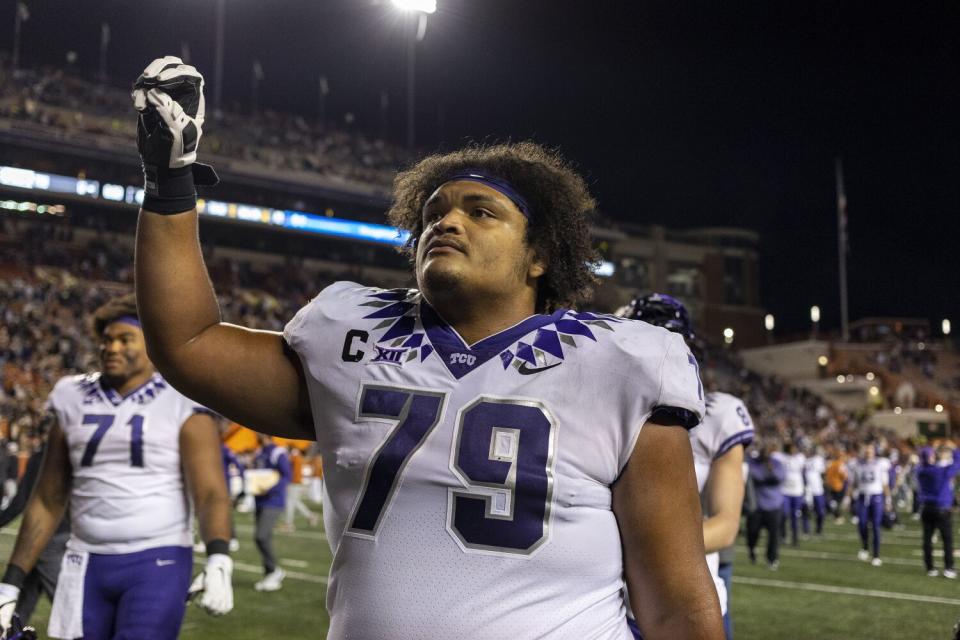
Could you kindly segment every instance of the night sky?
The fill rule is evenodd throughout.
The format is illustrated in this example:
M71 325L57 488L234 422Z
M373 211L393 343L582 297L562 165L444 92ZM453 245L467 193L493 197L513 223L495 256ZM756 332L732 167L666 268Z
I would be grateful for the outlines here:
M849 205L851 320L875 314L930 318L938 334L941 317L960 323L960 261L955 257L960 206L960 9L958 3L773 3L579 2L535 0L441 0L417 52L418 143L426 149L449 149L469 140L531 139L560 148L587 176L606 216L644 224L747 227L761 233L761 299L784 331L805 329L811 303L822 306L824 327L839 327L834 156L843 156ZM261 105L315 116L319 75L329 78L328 118L341 120L350 111L361 129L380 132L380 91L389 92L388 138L404 141L406 51L404 23L390 3L365 0L228 0L224 103L249 108L252 61L262 61ZM108 70L114 83L125 86L155 55L179 53L184 40L198 69L213 78L215 0L178 0L159 3L95 0L73 3L27 0L32 16L24 26L23 64L63 64L67 50L77 50L79 71L96 69L101 21L109 21L112 32ZM0 48L11 49L14 1L1 0Z

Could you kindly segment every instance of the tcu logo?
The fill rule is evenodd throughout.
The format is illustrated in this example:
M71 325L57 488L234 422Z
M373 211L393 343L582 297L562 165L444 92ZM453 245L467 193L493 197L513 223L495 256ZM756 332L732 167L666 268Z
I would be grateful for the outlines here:
M453 365L456 364L464 364L468 366L472 366L476 361L476 356L468 354L458 353L454 353L450 355L450 359L449 364Z
M76 553L68 553L67 558L67 563L74 566L80 566L82 563L82 556Z

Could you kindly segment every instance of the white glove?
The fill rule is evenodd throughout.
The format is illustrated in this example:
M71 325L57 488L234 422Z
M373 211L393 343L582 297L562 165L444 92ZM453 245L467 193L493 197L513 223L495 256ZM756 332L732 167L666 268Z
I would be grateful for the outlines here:
M0 633L7 631L11 624L11 620L17 603L20 592L20 588L7 583L0 583Z
M202 76L193 66L184 64L180 58L173 56L165 56L150 63L134 84L132 95L135 108L140 114L138 130L138 148L145 165L170 168L181 168L194 163L205 117L204 81Z
M231 557L225 554L216 553L209 556L204 569L194 580L188 592L188 599L193 600L199 596L198 605L208 613L215 616L224 615L231 611L233 607L232 573L233 563Z

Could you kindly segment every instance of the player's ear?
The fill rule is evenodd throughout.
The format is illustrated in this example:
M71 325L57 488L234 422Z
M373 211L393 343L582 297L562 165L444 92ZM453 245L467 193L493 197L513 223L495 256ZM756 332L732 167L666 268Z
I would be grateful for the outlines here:
M529 264L527 270L527 276L531 279L536 279L542 277L547 271L549 263L547 259L535 248L530 248L531 255Z

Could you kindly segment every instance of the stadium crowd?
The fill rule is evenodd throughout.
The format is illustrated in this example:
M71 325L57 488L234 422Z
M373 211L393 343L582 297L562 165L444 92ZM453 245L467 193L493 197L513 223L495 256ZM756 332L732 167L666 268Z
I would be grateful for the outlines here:
M241 161L275 171L289 171L324 175L388 187L399 167L408 163L411 157L407 151L386 141L370 137L356 130L332 127L327 123L311 122L300 116L265 109L242 115L235 110L222 112L204 131L204 152L221 163ZM85 79L74 70L45 67L22 69L14 77L7 59L0 58L0 118L40 125L44 129L75 137L82 134L97 136L125 152L129 152L129 141L136 137L136 121L131 115L129 90Z

